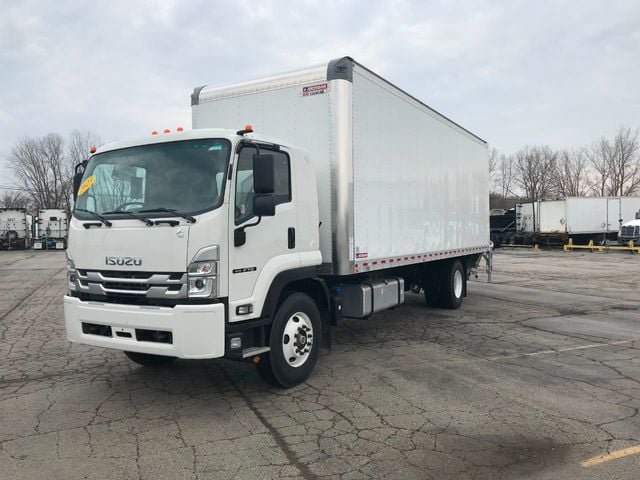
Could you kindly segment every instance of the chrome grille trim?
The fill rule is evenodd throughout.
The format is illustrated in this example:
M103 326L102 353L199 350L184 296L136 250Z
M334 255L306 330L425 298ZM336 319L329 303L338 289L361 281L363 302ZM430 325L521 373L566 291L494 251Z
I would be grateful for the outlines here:
M187 298L188 282L186 272L172 273L137 272L133 275L128 272L106 271L93 271L78 269L76 279L76 291L98 296L121 295L129 295L157 299L176 299Z

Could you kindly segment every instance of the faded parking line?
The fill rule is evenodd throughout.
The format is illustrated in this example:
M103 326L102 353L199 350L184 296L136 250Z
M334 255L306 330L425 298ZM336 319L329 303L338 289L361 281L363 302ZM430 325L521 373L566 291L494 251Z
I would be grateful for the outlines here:
M590 458L581 462L581 466L586 468L601 464L609 461L617 459L636 454L640 454L640 445L630 447L614 451L607 454L604 454Z
M573 347L551 350L547 350L535 352L503 356L499 356L491 357L490 360L495 360L516 358L549 354L554 354L571 351L587 349L610 346L615 346L630 343L632 343L638 339L632 339L630 340L618 341L606 343L599 343Z

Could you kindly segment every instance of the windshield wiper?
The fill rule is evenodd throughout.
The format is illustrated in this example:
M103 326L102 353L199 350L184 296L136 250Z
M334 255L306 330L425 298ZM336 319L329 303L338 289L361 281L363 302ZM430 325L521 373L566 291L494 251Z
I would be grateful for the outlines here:
M139 216L137 215L133 212L121 210L115 210L113 211L104 212L102 213L106 215L109 214L123 214L135 219L139 220L143 222L148 226L153 226L154 222L144 217Z
M172 209L161 207L150 209L138 210L135 212L142 213L160 213L164 212L168 213L172 213L187 220L190 223L195 223L196 219L190 215L178 212L176 209Z
M113 226L111 222L101 215L95 212L87 210L88 209L75 208L74 211L80 212L87 213L91 215L95 218L99 220L103 224L108 227L109 227ZM87 228L92 225L97 225L95 224L90 224L86 223L82 225L86 228ZM98 223L97 226L101 226Z

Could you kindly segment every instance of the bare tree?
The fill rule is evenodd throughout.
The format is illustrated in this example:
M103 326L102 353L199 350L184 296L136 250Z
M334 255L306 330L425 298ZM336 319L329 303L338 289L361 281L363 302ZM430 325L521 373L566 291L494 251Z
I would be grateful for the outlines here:
M65 159L62 137L54 132L38 138L24 137L16 142L10 153L8 159L9 166L13 170L18 188L29 193L35 208L57 208L64 204L65 195L70 187L70 169Z
M510 156L501 155L499 165L498 181L499 191L502 198L506 198L510 196L517 196L514 191L515 183L515 175L516 173L514 157Z
M638 131L633 131L628 127L620 127L613 141L613 153L610 171L610 182L609 195L622 196L626 196L631 195L637 192L640 186L640 160L639 156L640 150Z
M8 157L9 167L13 170L17 190L24 192L34 209L51 208L64 208L69 212L71 205L71 194L74 165L87 158L89 154L90 146L100 144L100 138L97 134L87 131L75 131L71 133L65 149L65 142L59 134L51 133L42 137L23 137L16 142Z
M529 200L534 203L538 200L543 198L549 195L552 189L552 180L557 158L557 153L553 151L547 146L535 146L534 148L526 147L515 154L515 166L516 174L515 181L522 189ZM533 219L534 225L536 225L535 208L533 209Z
M604 196L608 195L621 196L632 195L640 191L640 140L638 131L633 131L628 127L620 127L612 142L604 136L585 151L593 171L592 190L597 195Z
M554 192L560 197L579 196L585 196L589 189L589 181L587 173L587 161L585 153L583 149L571 150L564 150L558 153L552 180Z
M0 194L0 207L7 208L25 208L29 207L29 198L22 192L18 190L3 190Z
M85 130L84 131L78 130L73 130L69 136L67 144L67 155L69 159L69 163L74 166L87 159L90 153L90 147L102 144L102 141L99 135L94 132Z

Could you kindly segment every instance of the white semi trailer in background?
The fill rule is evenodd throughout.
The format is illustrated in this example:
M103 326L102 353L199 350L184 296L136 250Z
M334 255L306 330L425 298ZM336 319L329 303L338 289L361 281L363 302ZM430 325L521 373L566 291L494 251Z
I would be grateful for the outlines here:
M33 248L38 250L51 249L66 249L68 232L68 221L66 212L62 209L40 209L38 215L36 229L37 233L36 238L33 243Z
M607 239L614 240L618 235L621 225L628 220L635 219L635 214L640 208L640 197L569 197L559 200L547 200L517 205L516 209L517 229L521 235L528 238L530 242L539 243L566 243L570 237L575 242L587 242L591 240L603 242Z
M66 331L70 341L122 350L134 361L144 365L166 364L176 358L198 359L223 357L254 362L264 379L286 388L306 380L316 363L320 346L330 340L329 325L341 323L343 317L362 318L403 303L405 291L423 288L428 305L456 309L463 303L468 275L484 255L489 255L487 143L346 56L316 67L222 87L197 87L192 96L193 130L168 133L103 146L77 169L74 186L77 196L68 238L68 294L64 299Z
M13 250L30 248L31 244L31 231L27 212L25 208L0 208L0 250Z

